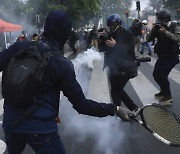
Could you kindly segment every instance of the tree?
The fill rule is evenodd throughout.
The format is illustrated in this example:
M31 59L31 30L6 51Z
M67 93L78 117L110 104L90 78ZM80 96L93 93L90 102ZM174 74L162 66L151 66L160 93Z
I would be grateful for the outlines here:
M107 0L109 1L105 0L101 0L101 7L100 14L104 19L104 20L111 14L116 13L120 15L123 21L125 21L126 15L126 10L127 12L130 8L132 3L132 0Z
M154 9L152 10L154 13L159 11L162 7L162 5L161 0L149 0L149 5Z
M25 13L24 15L24 11L23 9L24 5L22 1L16 0L1 0L0 3L0 17L4 19L5 20L9 21L10 16L13 17L11 16L15 17L17 24L19 19L20 20L21 17L24 17ZM13 19L12 17L11 20Z
M8 22L14 23L15 24L19 24L20 20L25 17L25 15L23 9L24 4L21 1L17 0L0 0L0 18ZM5 47L4 40L4 34L0 33L0 48L4 48ZM8 34L7 37L8 40L10 38Z
M28 16L28 20L29 18L34 25L35 23L35 15L39 14L40 15L41 23L44 23L45 18L48 12L55 9L62 10L68 13L72 19L73 25L74 28L81 27L87 24L92 20L95 18L99 19L101 17L107 17L109 14L114 13L120 13L123 19L125 18L125 11L131 6L131 2L132 0L85 0L47 0L46 1L42 0L35 0L37 1L32 0L28 0L26 6L26 12Z
M90 21L96 18L98 19L102 17L106 18L109 15L113 13L117 13L121 16L123 21L125 18L125 12L130 8L132 0L79 0L28 0L24 3L22 1L18 0L1 0L0 3L0 11L7 14L12 14L13 18L11 19L21 20L19 19L27 20L28 24L36 26L43 26L44 22L48 12L52 10L62 10L68 13L70 16L72 20L73 26L75 28L79 27L83 27L84 25L89 24ZM36 15L39 15L40 19L40 25L37 25L36 20Z
M99 0L58 0L45 0L47 1L41 0L35 0L37 1L32 0L28 0L26 6L28 16L32 23L35 24L35 15L38 14L40 15L41 23L44 23L44 21L46 17L48 12L52 10L62 10L68 13L70 16L73 22L73 26L76 27L77 27L83 23L88 19L92 18L99 10Z
M161 0L161 1L165 8L167 8L172 11L176 13L176 17L177 17L179 21L180 17L180 0Z

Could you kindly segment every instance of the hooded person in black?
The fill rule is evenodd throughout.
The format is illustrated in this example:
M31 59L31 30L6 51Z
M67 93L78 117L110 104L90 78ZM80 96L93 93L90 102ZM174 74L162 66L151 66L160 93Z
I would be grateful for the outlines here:
M3 127L5 135L6 142L9 154L20 154L28 143L36 153L41 154L65 154L66 152L62 142L61 143L60 135L56 132L58 131L57 120L56 120L59 113L59 106L60 92L61 90L71 103L73 107L79 114L83 114L98 117L112 116L115 114L125 121L129 121L130 119L128 115L132 112L127 109L113 105L114 104L101 103L85 98L84 94L79 84L76 79L74 68L72 62L64 57L61 52L62 48L69 37L71 32L71 21L67 14L60 11L51 11L47 17L45 24L44 31L44 35L43 39L38 41L38 48L39 52L52 52L53 56L51 57L45 70L44 75L42 81L43 86L42 91L46 93L42 93L34 99L34 103L26 108L20 108L11 104L5 97L4 102L4 106ZM4 71L8 62L12 56L21 51L29 47L30 42L26 41L17 42L13 45L4 51L0 52L0 71ZM12 123L16 122L20 118L25 114L31 111L38 106L41 106L29 116L24 119L20 121L12 128Z

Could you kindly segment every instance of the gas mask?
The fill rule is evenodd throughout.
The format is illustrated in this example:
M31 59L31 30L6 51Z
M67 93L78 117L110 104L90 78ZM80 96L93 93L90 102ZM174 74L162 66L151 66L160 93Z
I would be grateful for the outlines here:
M109 25L109 29L111 33L115 33L117 30L118 29L122 26L118 23L115 22Z

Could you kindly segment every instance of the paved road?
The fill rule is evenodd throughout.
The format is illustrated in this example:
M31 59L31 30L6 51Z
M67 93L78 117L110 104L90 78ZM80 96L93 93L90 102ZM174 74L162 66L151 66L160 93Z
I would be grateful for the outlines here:
M127 123L123 122L114 116L115 117L111 117L99 118L80 115L74 110L73 110L72 106L65 97L62 96L61 100L60 111L60 116L62 121L59 125L59 133L60 133L68 154L138 154L180 154L180 148L171 147L164 144L159 141L155 138L146 130L141 126L136 123ZM106 71L102 71L103 57L103 53L97 53L91 51L78 55L68 55L71 53L66 53L65 56L71 58L74 64L77 74L77 78L81 85L86 96L97 101L105 102L109 103L110 101ZM159 102L153 98L154 93L158 92L158 88L157 84L153 81L152 72L156 58L153 54L151 62L141 63L141 66L139 68L138 77L130 80L125 89L136 103L138 105L141 107L147 104ZM169 77L171 85L172 94L174 101L171 108L180 118L180 102L179 104L180 97L179 93L180 87L180 65L177 65L171 73ZM23 154L33 154L32 150L28 146ZM3 133L1 128L0 130L0 136L3 141ZM91 63L93 59L97 59L93 63L93 68ZM2 118L1 114L0 121Z

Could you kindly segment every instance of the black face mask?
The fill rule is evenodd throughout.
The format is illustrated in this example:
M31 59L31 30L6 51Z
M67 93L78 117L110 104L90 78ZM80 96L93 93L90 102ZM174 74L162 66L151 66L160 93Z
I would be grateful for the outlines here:
M115 33L117 30L118 29L120 28L120 25L113 25L109 26L109 28L111 33Z
M163 27L169 27L170 19L168 18L158 18L158 20Z

